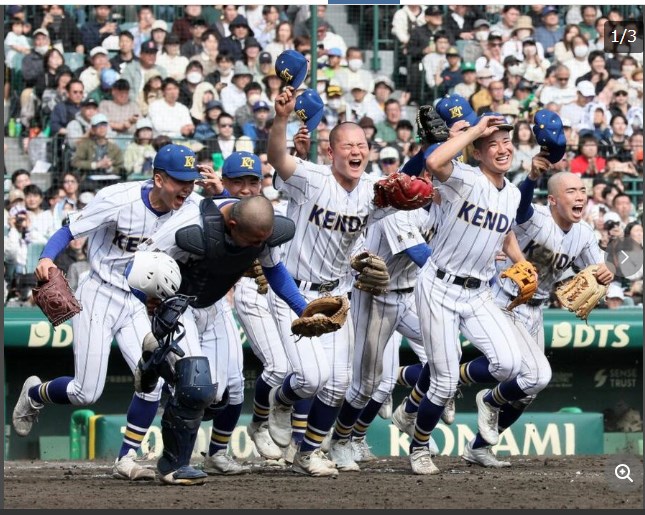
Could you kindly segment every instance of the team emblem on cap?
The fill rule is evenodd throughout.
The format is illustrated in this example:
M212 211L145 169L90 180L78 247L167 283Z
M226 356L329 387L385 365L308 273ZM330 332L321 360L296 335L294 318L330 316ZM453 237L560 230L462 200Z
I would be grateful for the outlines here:
M295 110L296 115L304 122L306 122L308 118L306 114L305 109Z
M193 156L185 156L185 167L192 168L195 166L195 157Z
M284 69L285 70L280 71L280 77L286 82L291 82L293 79L293 75L290 73L288 68Z
M240 166L243 168L253 169L255 163L253 159L253 158L248 157L244 157L243 156L242 161Z
M463 116L463 110L462 106L456 106L449 109L451 115L451 119L457 118Z

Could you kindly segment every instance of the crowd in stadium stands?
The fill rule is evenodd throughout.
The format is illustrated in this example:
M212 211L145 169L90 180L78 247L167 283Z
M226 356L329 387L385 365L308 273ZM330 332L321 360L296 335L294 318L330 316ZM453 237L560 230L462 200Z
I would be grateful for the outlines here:
M478 114L491 110L505 115L514 125L515 156L508 178L517 185L526 175L533 157L540 149L531 130L532 114L541 107L558 112L563 119L570 151L551 171L569 170L587 181L589 200L585 220L595 228L600 243L612 260L620 252L642 255L643 95L643 53L613 54L604 50L605 23L623 20L623 11L609 6L401 6L390 18L399 70L370 71L365 49L347 45L344 36L334 28L334 14L344 7L318 6L317 47L312 49L310 6L185 6L180 17L173 6L136 6L136 20L124 20L123 7L42 5L34 8L12 5L5 7L5 135L18 138L32 165L37 159L52 163L50 187L44 192L32 181L28 169L14 170L5 200L5 300L24 301L33 283L33 259L44 242L64 222L67 215L88 203L98 188L116 181L150 177L155 152L168 141L186 144L196 151L199 162L218 167L235 149L255 152L266 162L266 141L274 112L273 101L283 85L272 64L284 49L295 49L317 64L317 90L327 106L314 143L319 163L328 163L329 130L340 121L355 121L364 128L371 146L368 174L390 174L420 149L414 121L417 107L454 92L467 98ZM605 305L611 308L642 303L642 271L621 271L617 260L619 272ZM75 240L57 264L75 280L86 267L83 239ZM278 195L270 183L272 171L265 163L266 195L273 199ZM295 118L287 130L291 140L301 123ZM38 144L44 138L51 138L52 145Z

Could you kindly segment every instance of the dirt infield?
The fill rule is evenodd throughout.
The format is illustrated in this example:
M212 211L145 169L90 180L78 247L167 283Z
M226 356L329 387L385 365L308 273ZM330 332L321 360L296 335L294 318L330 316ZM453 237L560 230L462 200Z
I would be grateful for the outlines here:
M423 477L410 474L408 458L390 458L363 465L361 472L342 473L336 478L311 478L297 475L290 471L254 467L253 472L242 476L210 477L205 485L194 487L178 487L164 486L157 482L136 483L117 480L111 477L111 462L73 462L9 461L4 464L4 508L43 508L122 509L129 508L178 509L301 509L376 508L381 509L456 508L640 508L643 503L642 484L629 493L621 493L607 476L607 456L582 457L513 458L513 467L506 469L494 470L471 466L456 458L440 456L434 461L442 471L440 475ZM155 462L146 462L151 468Z

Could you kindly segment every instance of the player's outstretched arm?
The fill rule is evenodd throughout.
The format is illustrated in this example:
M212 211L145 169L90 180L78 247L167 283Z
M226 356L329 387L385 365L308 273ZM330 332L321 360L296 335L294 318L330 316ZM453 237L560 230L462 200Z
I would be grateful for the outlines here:
M72 234L68 226L64 226L57 230L48 241L42 252L35 270L35 275L38 281L44 282L49 279L49 269L52 267L57 268L53 261L67 246L73 238Z
M287 270L283 263L279 262L275 267L262 267L264 274L269 284L278 297L285 301L294 312L300 317L307 303L296 285L294 280Z
M522 252L515 234L512 230L507 235L504 240L503 247L503 252L515 263L526 260Z
M531 169L525 180L520 183L519 188L521 195L520 202L516 214L516 220L517 224L523 224L532 217L534 210L532 205L534 193L539 177L550 169L551 165L547 158L548 152L542 151L533 157Z
M268 142L268 149L267 153L269 162L274 168L282 180L286 181L292 176L296 169L297 163L294 157L287 152L287 145L286 134L288 119L295 107L295 92L292 87L288 87L275 99L275 107L276 115L269 133Z

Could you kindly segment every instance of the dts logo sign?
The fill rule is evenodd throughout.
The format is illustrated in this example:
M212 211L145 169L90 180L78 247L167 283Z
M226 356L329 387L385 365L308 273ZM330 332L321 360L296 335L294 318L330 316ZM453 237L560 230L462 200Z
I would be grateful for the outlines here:
M68 346L72 344L73 336L72 326L65 323L53 328L49 322L42 321L32 324L31 323L28 343L28 347L41 347L50 346L54 348L59 348Z

